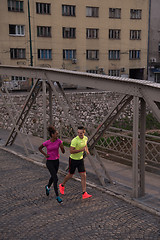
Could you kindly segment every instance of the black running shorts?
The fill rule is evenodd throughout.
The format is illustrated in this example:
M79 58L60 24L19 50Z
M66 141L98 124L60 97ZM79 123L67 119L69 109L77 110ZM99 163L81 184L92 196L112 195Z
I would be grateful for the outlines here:
M79 174L81 172L85 172L84 160L83 159L77 160L71 159L69 156L69 172L70 174L74 174L77 167Z

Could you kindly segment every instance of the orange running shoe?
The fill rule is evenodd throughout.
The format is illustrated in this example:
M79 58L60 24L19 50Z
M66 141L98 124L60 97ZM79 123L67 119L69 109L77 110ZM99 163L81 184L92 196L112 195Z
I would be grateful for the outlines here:
M63 196L64 192L65 187L63 186L61 185L63 184L59 184L59 189L61 194L62 194Z
M83 195L82 193L82 199L84 199L92 197L92 195L89 195L86 191Z

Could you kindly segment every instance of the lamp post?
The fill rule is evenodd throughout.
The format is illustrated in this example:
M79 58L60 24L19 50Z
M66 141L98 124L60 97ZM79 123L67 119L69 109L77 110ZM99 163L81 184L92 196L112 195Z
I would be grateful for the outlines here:
M30 15L30 7L29 0L28 1L28 14L29 28L29 35L30 49L30 66L33 66L33 62L32 47L32 43L31 34L31 30ZM33 85L33 77L32 79L32 87Z
M147 81L148 79L148 74L149 68L148 70L149 66L149 57L150 43L150 28L151 14L151 0L149 0L149 12L148 27L148 42L147 57Z
M33 66L33 61L32 50L32 46L31 33L31 29L30 16L30 9L29 0L28 1L28 14L29 28L29 33L30 47L30 65Z

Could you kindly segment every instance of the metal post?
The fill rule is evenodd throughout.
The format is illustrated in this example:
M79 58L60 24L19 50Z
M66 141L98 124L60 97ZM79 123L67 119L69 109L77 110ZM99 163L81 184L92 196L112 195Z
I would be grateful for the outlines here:
M47 132L46 128L47 130L46 119L46 80L43 80L43 122L44 132L43 130L44 133L43 138L44 136L44 141L48 140L47 139Z
M53 101L52 94L52 90L50 85L48 85L49 89L49 121L51 126L53 124L52 111L52 104L53 106L52 101Z
M147 80L148 78L148 72L149 68L148 70L149 66L149 59L150 45L150 32L151 18L151 0L149 0L149 11L148 26L148 42L147 57Z
M28 1L28 15L29 29L29 35L30 49L30 66L33 66L33 62L32 47L32 43L31 32L31 28L30 13L30 7L29 0ZM34 82L33 81L33 77L32 79L32 83L31 81L32 85L31 87L33 87Z
M101 174L97 169L96 165L95 164L95 159L94 161L95 156L91 156L89 153L87 156L90 162L90 163L94 170L100 181L103 187L104 186L105 188L105 183L104 179Z
M132 192L133 197L138 198L139 194L139 187L138 170L138 134L139 116L139 99L136 95L133 100L134 104L133 115L133 146L132 161L133 179L133 190L132 188L133 194Z
M99 155L95 147L93 150L93 152L96 158L104 172L106 178L108 179L109 183L113 184L113 182L108 172L104 163L103 162L103 161Z
M30 17L30 7L29 0L28 1L28 14L29 28L29 33L30 47L30 65L33 66L33 61L32 48L31 32L31 28Z
M140 190L139 194L140 196L144 196L145 194L145 139L146 123L146 104L144 100L142 98L140 104L141 104L140 119L140 152L139 150L140 154L140 164L139 168L140 174Z

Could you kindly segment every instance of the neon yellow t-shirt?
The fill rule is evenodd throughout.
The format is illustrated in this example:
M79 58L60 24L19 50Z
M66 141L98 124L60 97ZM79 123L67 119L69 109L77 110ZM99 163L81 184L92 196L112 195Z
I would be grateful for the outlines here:
M78 150L86 146L87 144L88 139L85 135L83 139L79 138L79 136L75 137L71 142L71 145L69 146L76 148L74 149ZM71 158L75 160L78 160L83 159L83 150L82 152L71 154L70 157Z

